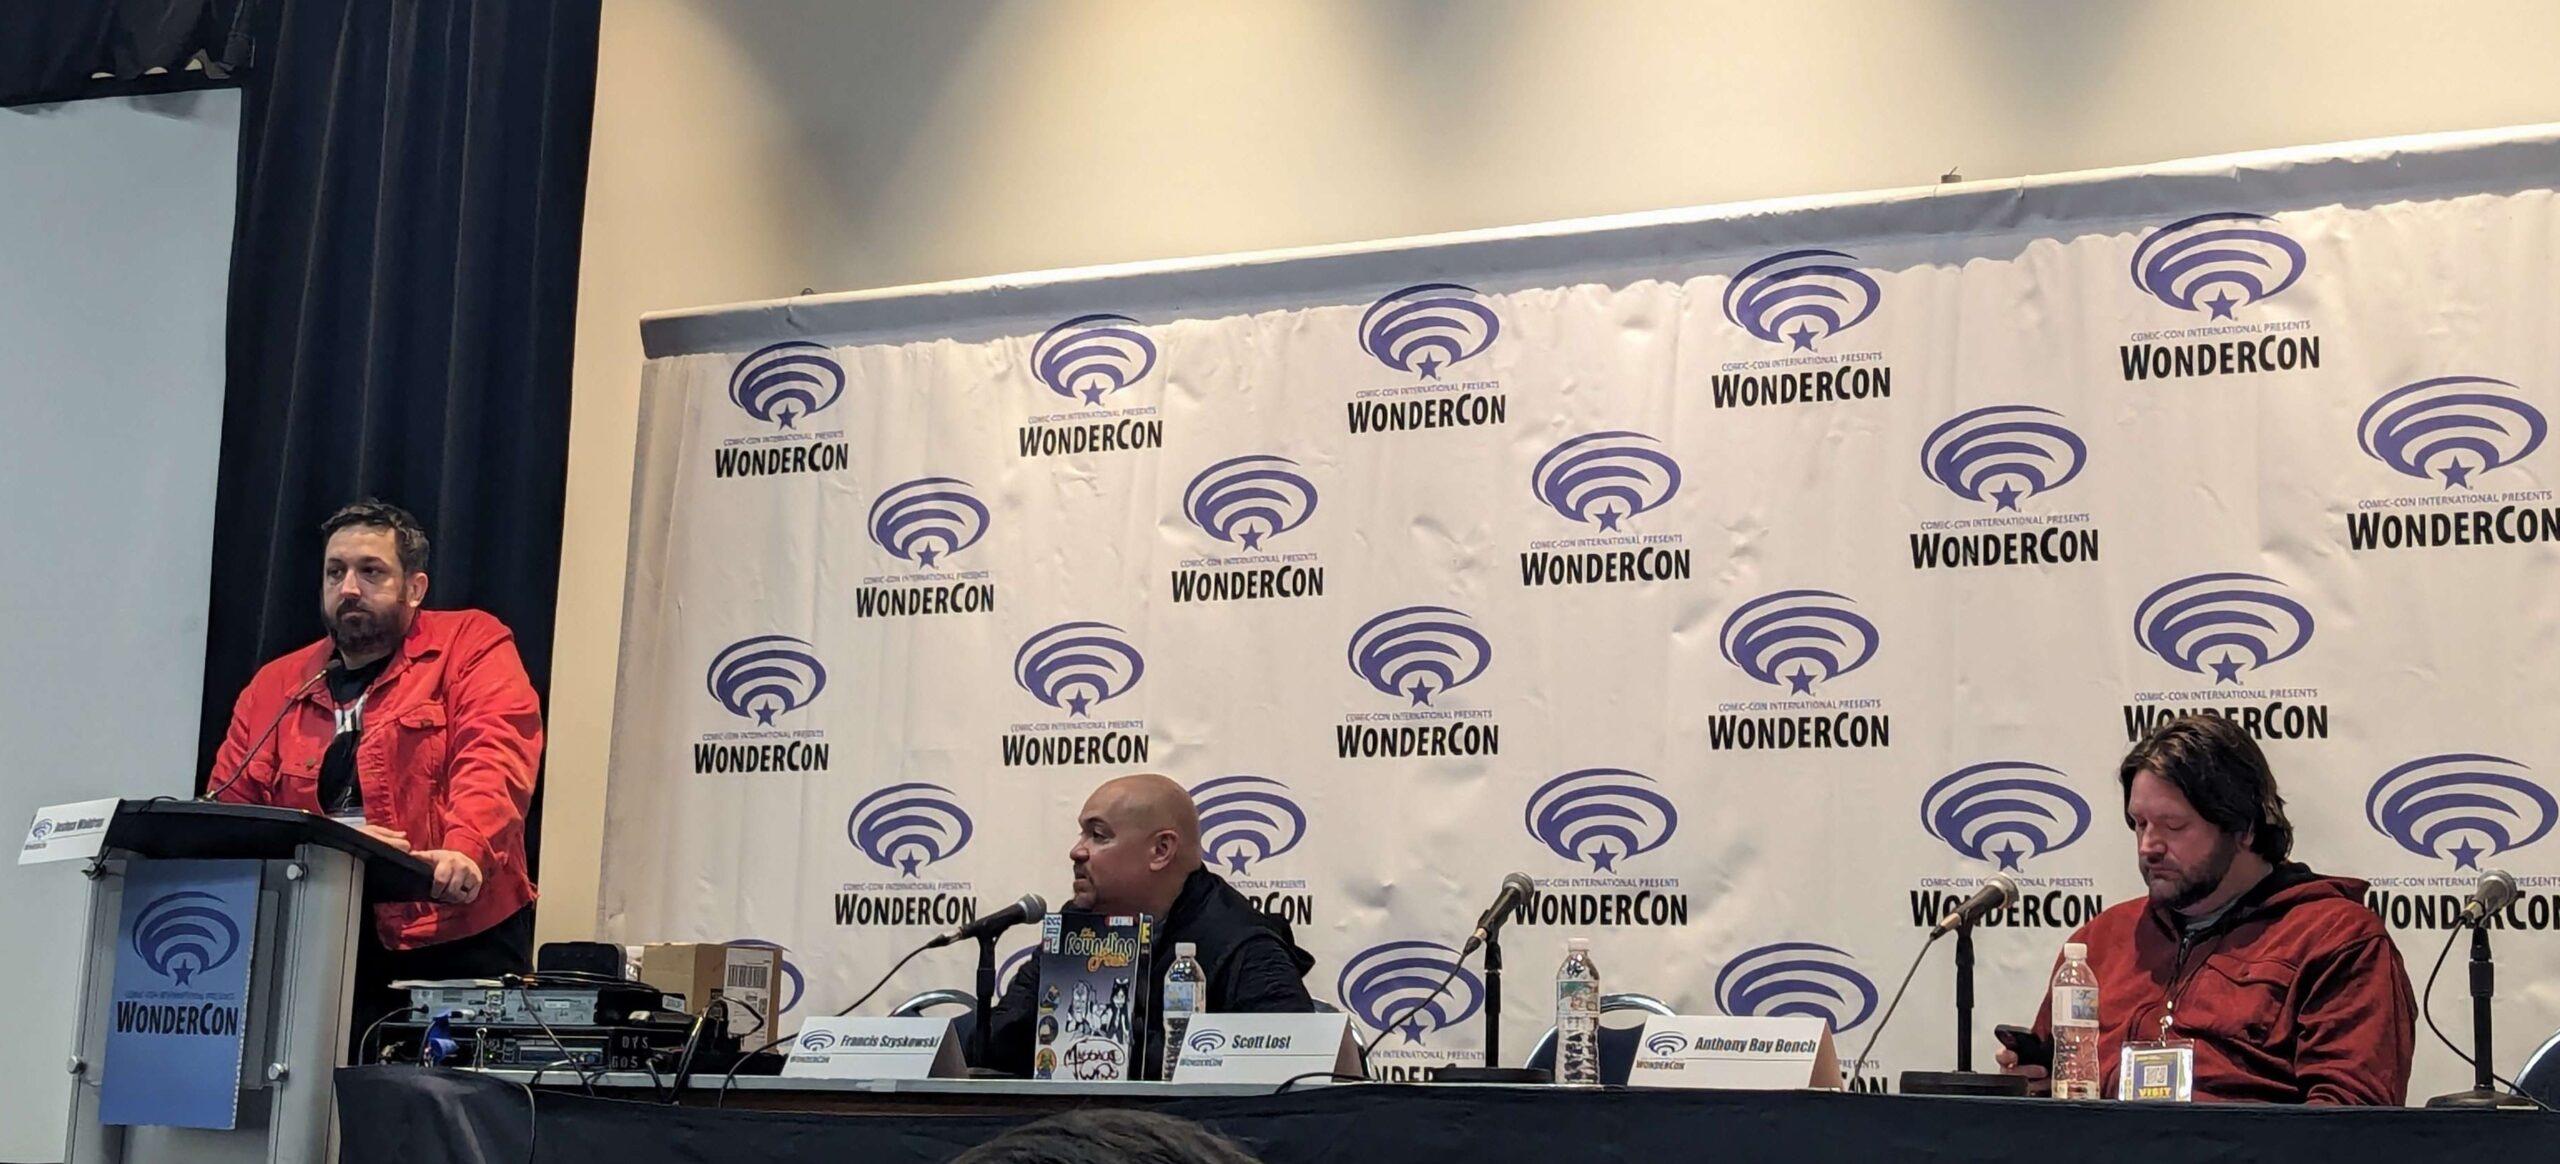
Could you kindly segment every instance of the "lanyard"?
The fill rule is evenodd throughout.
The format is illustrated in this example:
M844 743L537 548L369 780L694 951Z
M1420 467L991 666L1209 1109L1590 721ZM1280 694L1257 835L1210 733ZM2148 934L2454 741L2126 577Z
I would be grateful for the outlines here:
M2173 964L2167 988L2163 1014L2159 1021L2161 1042L2170 1040L2176 1005L2184 990L2191 982L2194 975L2186 965L2194 940L2194 934L2182 931L2180 935L2178 956ZM2225 936L2223 932L2214 932L2206 941L2216 941Z

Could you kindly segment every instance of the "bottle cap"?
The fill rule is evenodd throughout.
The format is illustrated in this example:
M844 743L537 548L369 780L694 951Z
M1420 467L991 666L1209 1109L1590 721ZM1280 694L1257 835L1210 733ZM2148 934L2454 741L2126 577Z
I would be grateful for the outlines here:
M2085 961L2087 957L2087 947L2084 943L2072 942L2063 945L2063 955L2066 961Z
M1567 946L1569 951L1580 953L1587 953L1590 948L1590 942L1588 938L1580 937L1567 938Z
M1191 958L1196 956L1196 944L1187 942L1178 942L1175 946L1175 954L1177 958Z

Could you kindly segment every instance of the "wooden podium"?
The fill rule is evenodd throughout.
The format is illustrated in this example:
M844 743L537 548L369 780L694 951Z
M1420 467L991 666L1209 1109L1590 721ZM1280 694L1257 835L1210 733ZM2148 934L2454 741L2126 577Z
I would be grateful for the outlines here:
M371 924L364 907L368 894L380 901L424 900L430 890L430 866L345 825L304 812L271 807L172 800L128 800L118 803L94 867L76 1043L67 1068L76 1078L68 1118L66 1164L327 1164L337 1158L332 1073L344 1060L359 925ZM209 1020L191 1013L176 1017L240 1039L235 1124L228 1129L103 1122L102 1099L113 1086L126 1096L153 1086L169 1065L128 1053L133 1062L118 1064L108 1049L111 1028L136 1025L116 987L120 959L176 964L175 984L209 963L229 962L234 949L246 955L245 996ZM219 917L186 901L160 911L148 942L125 932L127 886L155 863L213 861L255 904ZM145 1008L163 1013L189 1009L170 1004ZM108 1082L120 1069L131 1074L114 1086ZM162 865L161 870L218 867Z

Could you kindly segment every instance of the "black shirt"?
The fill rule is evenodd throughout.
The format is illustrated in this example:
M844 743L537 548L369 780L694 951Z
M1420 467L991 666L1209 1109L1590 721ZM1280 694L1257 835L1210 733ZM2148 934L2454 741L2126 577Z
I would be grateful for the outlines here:
M348 670L334 660L327 672L327 685L338 714L338 730L323 758L318 779L318 798L325 816L352 816L363 814L363 795L355 770L355 751L361 735L363 708L371 683L383 673L392 656L387 655L364 666Z

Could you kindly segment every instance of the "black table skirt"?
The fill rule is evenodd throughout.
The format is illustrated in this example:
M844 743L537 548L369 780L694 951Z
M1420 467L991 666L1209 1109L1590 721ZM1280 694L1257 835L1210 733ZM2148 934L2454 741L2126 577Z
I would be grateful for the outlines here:
M2021 1164L2302 1160L2321 1164L2560 1161L2560 1114L2153 1105L1795 1092L1565 1091L1416 1085L1361 1085L1266 1097L1180 1099L1147 1106L1202 1121L1244 1142L1270 1163L1464 1160L1467 1164L1667 1164L1674 1161L2015 1161ZM778 1164L933 1163L1037 1115L827 1114L672 1107L545 1090L533 1095L513 1083L461 1073L405 1067L343 1068L336 1079L346 1164L645 1164L750 1161Z

